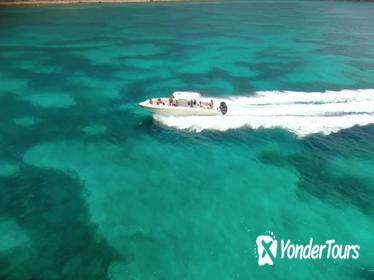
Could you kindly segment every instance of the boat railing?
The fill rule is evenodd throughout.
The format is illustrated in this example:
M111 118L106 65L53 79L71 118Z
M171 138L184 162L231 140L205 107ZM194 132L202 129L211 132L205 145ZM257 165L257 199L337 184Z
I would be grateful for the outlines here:
M151 98L148 103L151 105L164 106L186 107L192 108L213 109L214 105L213 100L209 102L193 99L188 100L186 99L180 99L168 98L170 99L164 98L159 98L154 101Z

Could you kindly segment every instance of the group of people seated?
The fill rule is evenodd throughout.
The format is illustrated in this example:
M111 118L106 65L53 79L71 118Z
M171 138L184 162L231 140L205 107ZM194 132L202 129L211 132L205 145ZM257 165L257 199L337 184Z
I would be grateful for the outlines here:
M213 100L212 100L209 102L203 102L201 101L197 102L194 98L187 102L188 106L192 108L197 107L207 109L213 109ZM151 105L155 104L156 105L165 105L165 102L160 98L158 98L155 102L151 99L149 100L149 104ZM178 106L178 100L174 100L174 96L170 96L168 100L168 105L171 106Z
M153 102L152 98L151 100L150 98L149 103L151 105L155 104L158 105L165 105L165 102L162 101L161 98L159 98L155 101L157 102Z
M188 105L191 107L198 107L206 109L213 109L213 100L212 100L209 102L204 102L200 101L197 103L198 102L194 99L188 102Z

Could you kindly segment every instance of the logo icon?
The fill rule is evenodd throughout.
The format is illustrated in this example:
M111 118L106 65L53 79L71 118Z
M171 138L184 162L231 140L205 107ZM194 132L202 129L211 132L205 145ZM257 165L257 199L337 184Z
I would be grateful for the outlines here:
M257 250L258 264L259 266L268 265L273 265L274 262L277 254L277 241L275 237L273 232L268 231L263 235L259 235L256 240Z

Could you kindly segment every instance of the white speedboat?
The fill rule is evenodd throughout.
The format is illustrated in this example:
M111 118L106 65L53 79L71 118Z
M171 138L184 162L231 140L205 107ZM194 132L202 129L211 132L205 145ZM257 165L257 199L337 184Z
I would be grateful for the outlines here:
M191 92L174 92L173 95L168 98L162 98L150 99L139 103L139 105L149 111L157 114L168 115L173 115L186 116L191 115L206 116L223 115L227 113L228 108L225 102L216 103L211 99L201 98L199 93Z

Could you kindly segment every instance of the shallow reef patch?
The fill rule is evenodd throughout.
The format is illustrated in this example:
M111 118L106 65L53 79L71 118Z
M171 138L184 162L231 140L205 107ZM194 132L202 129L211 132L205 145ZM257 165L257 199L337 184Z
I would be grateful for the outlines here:
M24 166L17 177L0 178L0 206L1 220L10 220L13 224L13 232L19 232L19 243L15 242L6 252L0 252L0 278L8 279L107 279L107 270L111 262L120 260L119 256L98 232L96 226L92 224L84 202L83 184L74 173L67 174L53 170ZM9 235L1 235L1 240L9 239ZM26 244L25 246L16 246Z

